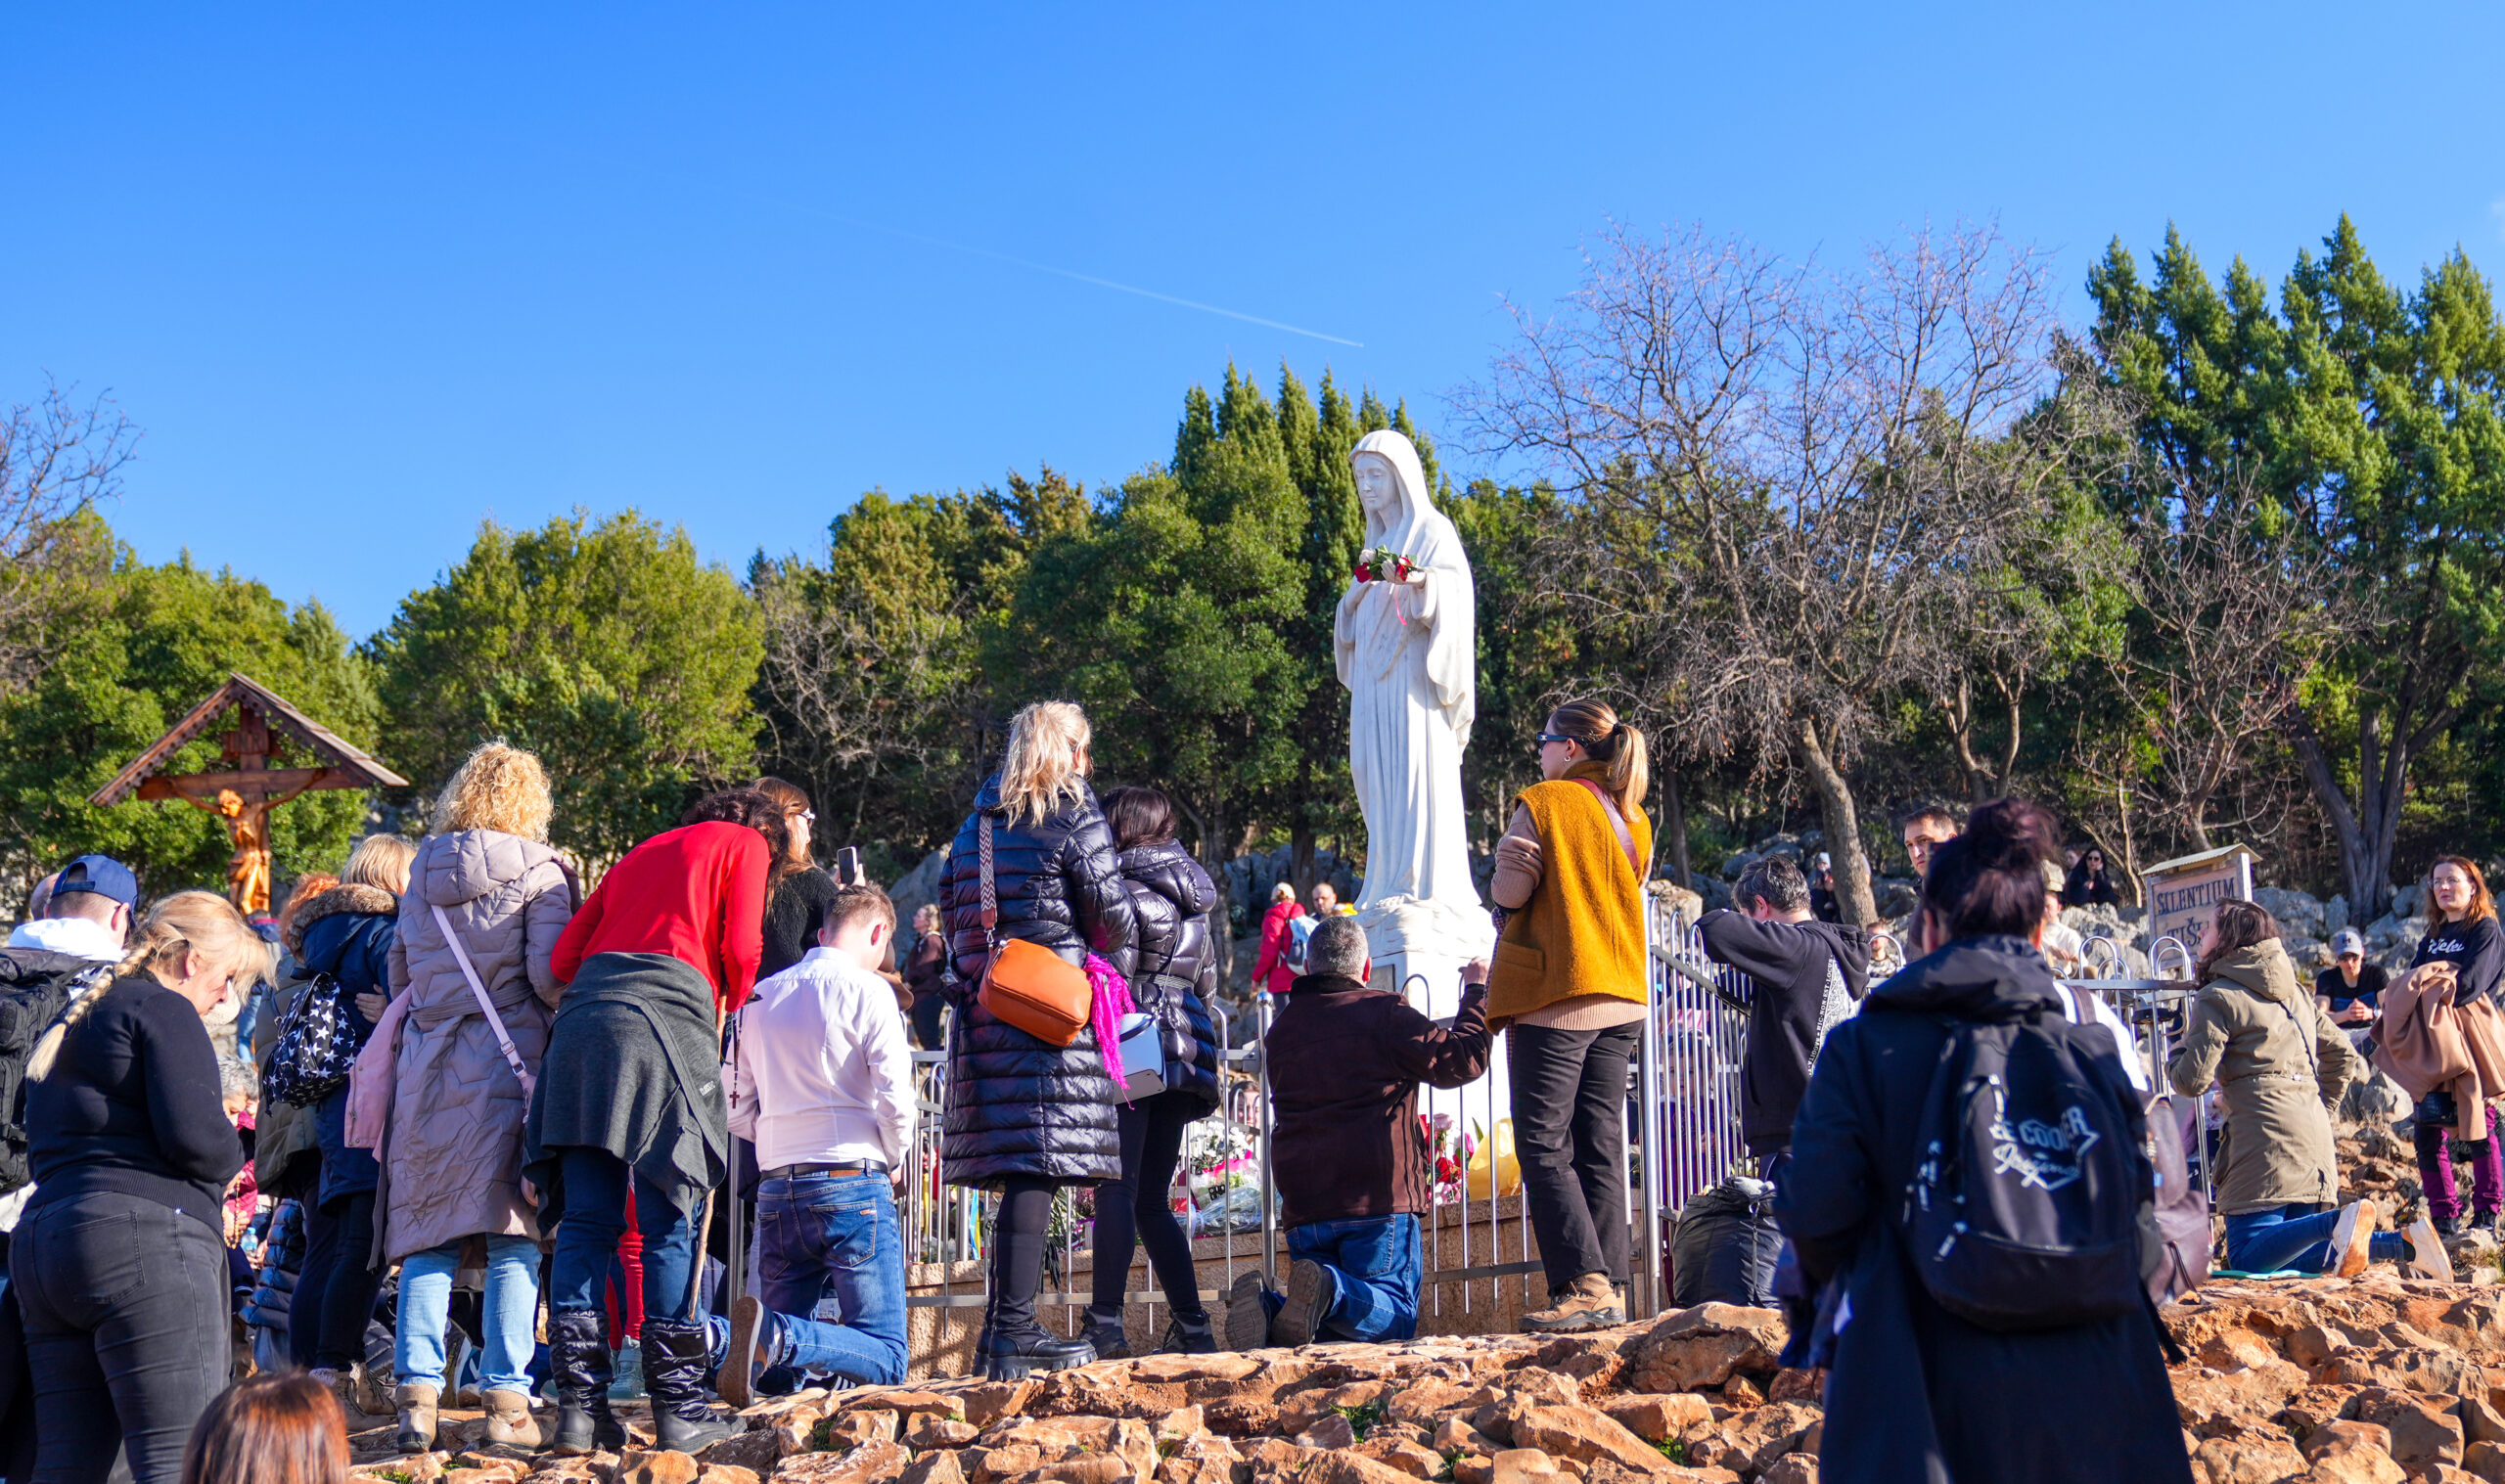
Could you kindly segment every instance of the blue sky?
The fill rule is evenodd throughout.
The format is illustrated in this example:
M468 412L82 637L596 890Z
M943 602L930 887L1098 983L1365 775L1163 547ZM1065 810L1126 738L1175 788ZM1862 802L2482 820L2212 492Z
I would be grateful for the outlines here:
M976 486L1047 462L1094 485L1166 454L1183 390L1236 363L1270 381L1281 362L1406 398L1431 431L1507 331L1498 294L1543 305L1573 284L1578 241L1605 221L1699 220L1787 252L1846 253L1910 222L1986 215L2053 253L2075 314L2083 269L2115 234L2143 250L2174 220L2215 268L2239 251L2275 279L2346 209L2385 270L2404 279L2459 244L2493 276L2505 267L2505 172L2494 67L2505 51L2505 9L2493 5L1609 6L660 7L638 5L20 8L0 55L0 126L14 145L12 225L0 235L0 402L28 400L46 376L114 393L147 434L112 520L152 561L183 549L330 606L360 635L463 553L482 517L517 525L630 505L689 528L709 558L810 549L855 495ZM1080 282L1012 257L1360 342L1352 346Z

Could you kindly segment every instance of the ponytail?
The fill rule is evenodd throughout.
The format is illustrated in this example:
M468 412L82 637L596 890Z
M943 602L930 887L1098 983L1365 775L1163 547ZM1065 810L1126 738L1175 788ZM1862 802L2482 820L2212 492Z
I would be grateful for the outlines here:
M202 890L176 892L158 901L138 925L131 949L113 971L112 978L120 979L170 968L178 970L185 955L196 952L233 972L267 967L267 949L234 906L224 896ZM68 1013L46 1030L27 1059L27 1076L38 1081L48 1074L68 1032L78 1024L104 995L100 987L79 996Z
M1592 759L1607 765L1606 786L1623 815L1638 812L1650 787L1648 746L1643 732L1619 718L1613 708L1599 700L1579 700L1561 705L1551 715L1552 729L1575 740Z

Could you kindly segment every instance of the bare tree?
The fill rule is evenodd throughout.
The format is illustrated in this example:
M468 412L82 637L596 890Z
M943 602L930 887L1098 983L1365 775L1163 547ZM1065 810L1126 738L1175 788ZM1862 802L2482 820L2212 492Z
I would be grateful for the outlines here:
M2297 711L2300 688L2346 627L2373 619L2332 579L2330 561L2285 522L2274 522L2254 486L2238 481L2166 506L2131 530L2137 558L2133 586L2139 634L2103 659L2143 746L2107 753L2105 762L2088 770L2103 782L2131 790L2151 821L2199 852L2212 848L2216 832L2233 832L2257 840L2276 832L2298 785L2281 770L2260 766Z
M1634 639L1648 671L1659 677L1673 753L1743 756L1799 770L1819 801L1844 914L1858 922L1877 916L1854 795L1844 769L1886 725L1886 699L1949 672L1966 594L2014 566L2013 547L2040 533L2043 495L2063 468L2068 418L2021 420L2063 387L2048 356L2056 321L2042 257L2011 247L1989 226L1930 233L1869 251L1853 272L1834 276L1692 228L1654 239L1614 227L1586 256L1584 283L1553 320L1517 312L1518 340L1459 401L1482 448L1535 458L1572 498L1551 554L1559 595Z
M38 401L12 405L0 419L0 695L30 684L49 646L47 617L58 608L55 581L67 567L94 555L77 537L72 518L118 491L120 471L132 456L138 433L108 394L81 404L72 398L73 389L50 382Z
M823 567L790 559L754 567L750 580L764 622L765 649L758 679L772 755L805 774L829 821L821 828L831 840L862 839L876 790L924 785L963 747L963 727L952 725L971 691L962 614L923 591L911 602L867 580L837 553Z

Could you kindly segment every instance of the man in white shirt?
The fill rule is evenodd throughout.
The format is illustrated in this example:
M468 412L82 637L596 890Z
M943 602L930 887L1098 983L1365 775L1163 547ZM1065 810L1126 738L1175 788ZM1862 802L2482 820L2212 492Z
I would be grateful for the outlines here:
M876 884L840 886L826 909L817 946L792 967L760 982L741 1013L723 1082L730 1095L731 1132L753 1140L762 1180L757 1197L758 1290L736 1303L717 1390L736 1408L751 1405L757 1393L795 1390L801 1374L840 1375L867 1385L901 1382L907 1365L904 1265L890 1179L904 1179L917 1115L911 1051L889 985L880 973L895 927L894 907Z

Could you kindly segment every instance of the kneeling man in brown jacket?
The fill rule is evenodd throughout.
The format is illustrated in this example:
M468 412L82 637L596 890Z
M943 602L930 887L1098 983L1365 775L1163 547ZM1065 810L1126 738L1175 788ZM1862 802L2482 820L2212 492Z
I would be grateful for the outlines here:
M1431 1155L1417 1113L1417 1084L1456 1089L1485 1074L1490 1045L1485 1012L1486 962L1475 961L1463 971L1464 997L1448 1027L1430 1020L1392 992L1366 987L1371 966L1364 931L1352 918L1330 917L1314 927L1307 944L1307 973L1297 978L1262 1046L1274 1107L1271 1170L1284 1205L1291 1267L1285 1295L1268 1292L1257 1271L1239 1277L1229 1296L1226 1338L1233 1349L1300 1345L1319 1338L1372 1342L1404 1340L1414 1336L1422 1263L1419 1216L1428 1210Z

